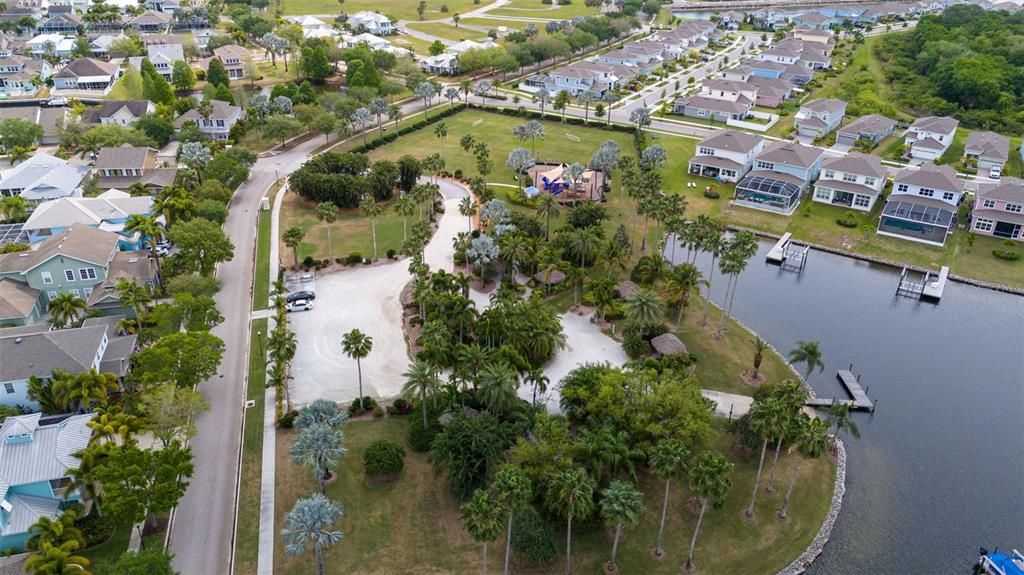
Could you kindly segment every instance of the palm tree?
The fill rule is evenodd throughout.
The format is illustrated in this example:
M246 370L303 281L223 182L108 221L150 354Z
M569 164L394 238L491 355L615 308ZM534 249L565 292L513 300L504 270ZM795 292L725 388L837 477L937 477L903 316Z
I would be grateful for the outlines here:
M495 500L500 507L508 512L508 517L504 566L504 574L508 575L510 567L512 527L514 513L528 504L533 492L533 486L531 480L518 466L507 464L501 467L495 475L492 485L495 492Z
M702 251L708 253L712 256L711 267L706 289L706 300L702 325L706 327L708 323L707 319L711 298L710 292L712 285L717 260L726 245L721 230L716 223L709 220L707 224L702 226L700 243Z
M697 523L693 533L684 570L691 573L694 569L693 554L703 517L707 510L709 503L716 509L720 508L724 500L725 495L732 485L731 475L735 465L730 463L722 453L708 451L698 457L689 469L690 489L702 500Z
M782 419L777 430L775 451L766 486L766 491L770 493L774 492L774 477L783 440L792 440L790 433L796 420L801 416L801 411L807 400L807 392L801 382L794 380L787 380L769 390L769 396L778 400L782 409Z
M394 204L395 212L402 216L403 230L403 244L408 241L407 224L407 218L415 212L416 207L411 193L406 193L397 198Z
M472 217L477 213L477 205L470 196L462 198L459 204L459 214L467 218L470 233L473 231L473 225Z
M578 257L580 264L580 268L586 268L587 258L597 247L599 239L595 232L590 228L574 228L568 234L566 248L569 253Z
M836 403L828 408L827 411L831 424L835 426L835 431L831 437L838 438L840 432L844 430L848 432L853 438L859 438L860 434L859 429L856 423L852 418L850 404L846 403Z
M134 281L122 278L115 283L114 291L127 315L127 311L132 311L135 317L139 316L145 308L145 304L149 302L151 298L147 289Z
M319 575L324 575L323 549L328 548L341 541L343 532L329 529L343 514L341 503L331 501L321 494L315 494L310 497L298 500L293 508L284 518L285 526L281 534L286 543L286 554L294 556L302 554L311 544L314 550Z
M747 517L754 518L754 509L767 446L769 441L776 438L785 422L784 406L777 399L769 397L761 400L755 400L747 416L751 430L757 434L762 440L762 448L760 456L758 469L750 502L745 512Z
M344 354L357 361L360 410L364 410L364 405L361 368L361 359L365 358L372 351L373 341L371 337L363 333L358 329L354 329L343 335L341 343Z
M614 480L602 493L602 498L600 504L600 511L607 524L614 528L614 535L611 558L607 566L609 572L617 572L617 565L616 561L618 544L623 527L635 527L639 522L644 506L641 493L632 485L624 481Z
M58 546L67 541L75 541L84 546L85 540L81 532L75 525L79 517L79 513L77 507L70 507L65 510L55 519L45 516L40 517L28 530L29 538L25 547L30 550L37 550L45 543Z
M47 542L41 543L39 550L25 561L23 568L26 572L38 575L62 575L75 573L85 575L89 575L87 568L91 561L83 556L74 554L82 547L78 541L70 540L57 545Z
M819 346L821 342L815 341L812 342L800 341L798 339L796 348L791 351L788 356L790 363L804 363L806 367L806 377L809 377L816 367L819 372L824 371L823 357Z
M531 406L536 408L537 400L537 395L538 391L542 394L546 392L547 388L550 383L550 379L545 374L542 369L536 369L529 371L526 377L526 381L532 385L532 399Z
M552 101L552 98L549 91L544 88L542 88L533 94L532 99L533 103L539 103L541 108L541 117L543 120L546 105Z
M286 246L290 247L293 251L294 265L297 269L299 263L297 249L301 244L305 236L305 233L300 226L293 226L284 232L282 239Z
M418 397L420 401L420 407L423 419L423 428L428 429L427 410L427 398L435 393L442 383L435 368L423 360L417 360L411 364L403 375L406 381L402 389L402 395L408 398Z
M684 309L688 304L691 292L703 283L703 278L699 269L694 264L684 263L673 267L664 287L668 301L678 307L676 327L676 332L680 329Z
M484 367L480 375L480 399L487 409L496 415L509 412L517 400L517 389L519 385L519 378L515 369L505 361L497 361L489 364Z
M328 259L333 261L331 233L332 224L336 221L338 214L338 210L337 205L329 201L317 203L315 211L316 218L322 223L327 223L328 247Z
M607 104L607 112L606 125L610 125L613 107L615 103L619 101L622 98L610 90L603 95L602 101Z
M722 273L728 275L730 279L726 292L720 323L716 338L720 338L725 331L725 318L728 314L730 317L739 276L746 268L751 257L756 254L758 246L756 236L746 231L739 231L728 244L725 254L722 259L720 266Z
M73 406L80 412L88 411L94 404L105 405L110 393L118 391L120 387L115 376L110 373L100 373L93 367L89 371L76 374L54 370L51 388L59 401L69 408Z
M94 431L90 441L95 442L103 441L123 444L127 442L133 434L142 430L146 422L140 417L124 412L120 405L111 405L94 409L95 415L91 421L87 422L87 426Z
M552 216L557 217L559 213L559 202L552 193L541 194L537 207L537 214L545 218L545 241L550 241L550 221Z
M794 437L795 444L800 456L797 461L797 465L787 491L782 508L778 512L779 517L785 519L788 513L788 507L793 490L799 476L802 465L806 459L817 459L827 448L830 441L828 434L829 425L817 417L811 419L804 415L796 420L792 433Z
M59 293L56 297L50 300L48 310L51 316L51 321L55 327L62 328L71 323L76 322L80 315L82 316L87 308L87 303L84 299L75 296L69 293Z
M158 252L157 244L163 236L163 227L158 223L156 214L141 215L143 214L132 214L127 219L124 227L125 231L139 233L142 238L149 243L150 254L154 259L156 264L158 277L162 277L161 258Z
M575 308L579 303L579 291L584 285L588 276L587 277L587 272L584 268L575 266L569 266L566 272L566 283L573 288L573 307Z
M4 219L10 222L17 222L25 220L27 217L31 206L28 200L18 194L17 196L12 196L0 198L0 213L4 214Z
M589 124L589 108L591 104L597 101L597 97L589 92L583 92L578 95L576 99L578 105L584 106L585 111L585 115L584 124Z
M641 339L646 327L659 321L663 314L663 301L657 293L650 289L640 288L633 293L626 303L625 316L628 322L638 326Z
M755 382L759 379L759 370L763 360L763 354L768 348L767 343L759 337L756 337L752 340L755 352L753 360L753 378Z
M375 224L376 218L383 214L384 209L381 205L377 204L374 198L371 194L365 194L360 202L359 207L363 214L369 218L371 223L371 227L373 250L373 257L376 261L378 255Z
M565 575L571 575L571 545L572 523L574 518L586 518L593 511L593 493L596 486L594 480L588 477L586 471L580 467L557 472L552 475L548 484L548 498L554 505L557 511L567 518L566 560L565 567Z
M309 467L319 482L319 487L321 495L325 492L326 482L330 477L333 470L337 467L339 459L347 454L347 450L342 446L343 438L342 430L318 423L302 428L288 450L294 464Z
M655 556L661 557L663 553L662 545L665 521L669 499L669 493L671 480L682 475L686 469L686 460L689 454L687 449L680 441L673 439L663 439L653 446L649 459L650 467L661 479L665 480L665 491L657 541L654 551Z
M502 525L501 516L501 506L493 499L488 491L484 489L476 489L469 501L460 506L460 520L463 526L474 540L483 544L483 566L482 571L483 575L488 575L488 543L499 537Z

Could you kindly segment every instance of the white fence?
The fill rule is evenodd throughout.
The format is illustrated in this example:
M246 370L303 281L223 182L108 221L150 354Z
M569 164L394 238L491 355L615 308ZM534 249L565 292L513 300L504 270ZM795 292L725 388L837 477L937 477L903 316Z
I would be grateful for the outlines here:
M775 125L779 119L778 115L751 110L750 116L764 120L766 123L744 121L740 120L728 119L726 123L728 126L761 132L765 132Z

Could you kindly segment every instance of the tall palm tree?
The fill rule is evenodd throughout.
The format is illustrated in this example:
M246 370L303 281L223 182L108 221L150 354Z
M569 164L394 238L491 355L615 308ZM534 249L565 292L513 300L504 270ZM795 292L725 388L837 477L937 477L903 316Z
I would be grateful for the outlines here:
M362 385L361 360L369 355L373 347L373 339L369 336L363 333L358 329L354 329L343 335L341 343L343 352L348 357L357 361L360 410L364 410L364 397Z
M685 472L689 453L681 441L671 439L663 439L654 445L650 454L649 461L650 468L665 482L665 490L656 545L654 552L655 556L661 557L663 553L662 545L666 515L668 505L671 480L680 476Z
M700 271L695 265L688 263L683 263L672 268L664 287L668 301L678 308L677 314L676 331L680 330L684 310L688 304L691 293L703 283L703 277Z
M145 421L139 417L123 411L121 405L111 405L94 409L95 415L91 421L86 424L93 432L90 442L112 442L116 444L124 444L130 439L132 435L142 430L145 425Z
M145 305L151 300L148 290L144 286L139 284L132 280L121 278L116 283L114 287L114 291L127 315L130 310L135 317L139 317L145 308Z
M593 510L593 495L596 485L593 479L589 478L585 470L581 468L573 468L553 473L548 483L548 499L552 501L557 511L567 518L566 552L565 575L571 575L571 545L572 523L574 518L586 518Z
M610 562L606 565L611 572L617 571L617 565L616 561L618 544L623 527L635 527L639 522L644 506L641 493L631 484L623 481L615 480L610 483L609 487L603 490L600 505L601 515L609 525L614 528L614 536Z
M581 268L586 268L587 259L597 247L600 239L591 228L575 228L568 233L566 248L569 253L578 256Z
M501 467L495 475L492 484L495 494L495 502L508 513L505 556L504 561L504 574L508 575L510 567L512 530L514 513L528 504L533 494L533 485L528 476L517 465L507 464Z
M427 398L434 394L441 385L441 380L433 366L423 360L417 360L411 364L403 375L406 381L402 389L402 395L408 398L418 397L420 401L420 407L423 419L423 429L428 428L427 411Z
M324 575L323 549L331 547L341 541L343 532L329 529L343 514L341 504L330 500L321 494L315 494L310 497L298 500L292 510L286 514L284 520L285 526L280 533L286 543L286 553L293 556L300 555L306 551L309 546L313 547L317 563L318 575Z
M460 506L460 520L463 526L474 540L483 544L483 562L482 571L483 575L488 575L488 544L499 536L502 527L501 506L493 499L488 491L484 489L476 489L469 501Z
M467 196L462 199L459 204L459 214L467 218L469 230L471 233L473 230L473 223L472 218L477 212L477 205L470 196Z
M57 545L47 542L41 543L39 550L25 561L23 568L26 572L38 575L57 575L74 574L89 575L87 568L91 561L83 556L74 554L82 547L78 541L70 540Z
M791 364L804 363L806 367L806 378L817 368L820 373L824 370L823 357L820 347L820 342L816 341L810 342L797 340L797 347L790 351L788 358Z
M376 202L371 194L365 194L360 202L359 207L363 214L369 218L371 223L371 231L373 250L373 258L376 260L378 256L376 232L376 218L383 214L384 208Z
M526 377L526 381L532 385L532 399L531 406L536 407L538 390L542 394L546 392L547 388L550 383L550 379L545 374L542 369L536 369L529 371Z
M38 550L45 543L58 546L67 541L75 541L84 546L86 542L81 532L75 525L79 517L79 512L77 507L72 506L65 510L55 519L45 516L40 517L28 530L29 538L25 547L30 550Z
M163 236L163 228L157 220L157 216L153 214L144 215L140 214L131 214L125 222L125 231L139 233L142 238L147 242L150 250L150 254L154 259L156 264L158 277L162 277L161 258L158 252L157 244Z
M48 310L51 316L51 321L55 327L62 328L77 321L80 316L84 316L85 311L87 308L87 302L81 298L69 293L59 293L56 297L50 300Z
M759 379L759 370L763 360L763 354L768 348L768 344L759 337L755 337L752 341L754 349L753 366L753 378L755 382Z
M718 259L721 255L726 244L721 231L717 224L709 221L707 225L702 226L701 233L701 250L711 255L712 259L706 290L706 300L702 325L705 326L708 324L707 318L711 299L710 289L711 290L715 269Z
M287 246L293 250L294 265L297 269L299 263L297 249L302 243L306 233L298 226L293 226L284 232L282 236L282 240L285 244Z
M720 271L729 277L726 293L723 303L723 312L720 318L720 324L715 337L720 338L725 330L725 316L731 316L731 311L739 276L746 268L750 260L756 253L758 247L756 236L749 232L740 231L728 243L725 253L720 263Z
M781 427L785 424L785 417L784 406L776 399L771 397L755 401L748 414L749 427L762 439L762 448L760 456L758 469L750 502L745 512L747 517L754 517L754 509L767 446L770 441L776 438L781 431Z
M849 403L837 403L826 409L831 423L830 427L834 426L835 430L831 437L838 438L840 432L846 430L853 438L860 438L859 428L853 418Z
M480 399L487 409L496 415L508 412L514 406L517 399L517 391L519 384L519 378L515 369L504 360L491 363L485 366L480 376Z
M93 367L89 371L73 374L62 372L61 377L55 379L53 383L54 393L68 406L76 406L79 411L84 412L97 405L106 405L109 394L120 390L120 386L114 374L108 373L100 373Z
M641 339L646 327L659 321L663 313L663 302L660 296L652 290L647 288L640 288L633 293L626 303L625 317L629 322L638 325Z
M304 428L298 433L289 449L289 453L294 464L307 467L311 470L318 481L321 495L325 492L326 482L330 477L333 470L337 468L340 459L347 454L347 450L342 446L343 434L341 430L321 423L315 423Z
M557 217L559 213L559 202L552 193L547 193L540 196L537 206L537 214L545 218L545 242L550 241L550 221L553 216Z
M333 243L331 239L332 224L335 222L338 216L338 209L336 204L329 201L317 203L315 211L316 218L321 223L327 223L328 247L328 259L333 261L332 248Z
M774 478L781 447L784 440L792 441L790 433L796 420L802 415L801 410L807 402L807 392L801 382L794 380L787 380L769 390L769 396L777 399L782 407L782 420L779 424L778 432L776 439L775 451L766 486L766 491L770 493L774 491Z
M394 203L394 210L402 217L403 229L403 244L408 241L407 224L407 218L415 212L416 207L413 201L413 195L409 193L401 195Z
M792 432L799 455L796 467L785 496L783 505L778 512L779 517L784 519L787 517L790 498L800 473L804 461L808 459L815 459L821 456L828 447L830 440L828 433L829 425L817 417L811 419L805 415L796 420Z
M697 523L692 536L687 559L684 569L688 572L694 571L693 555L696 542L703 518L707 510L709 504L716 509L720 508L728 491L731 487L732 483L731 475L735 465L730 463L722 453L708 451L700 455L689 469L690 489L700 498L701 504Z
M616 284L614 280L608 276L592 279L589 283L589 290L595 306L595 310L602 321L604 320L608 309L614 305L617 298Z

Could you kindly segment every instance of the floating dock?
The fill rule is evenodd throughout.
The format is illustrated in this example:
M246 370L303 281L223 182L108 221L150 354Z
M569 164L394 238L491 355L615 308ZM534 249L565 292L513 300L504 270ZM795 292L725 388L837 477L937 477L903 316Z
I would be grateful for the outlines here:
M949 269L947 266L943 266L934 280L926 283L921 294L922 298L937 300L941 299L945 287L948 280Z
M865 391L860 385L858 377L853 374L851 370L837 370L837 377L851 399L822 398L815 398L809 399L805 404L809 406L822 408L837 404L844 404L849 405L852 410L859 410L874 411L875 407L874 402L870 399Z
M949 270L948 266L943 266L938 273L926 271L921 275L917 275L906 267L902 269L898 286L896 292L897 296L915 297L922 300L937 302L941 299L948 280Z

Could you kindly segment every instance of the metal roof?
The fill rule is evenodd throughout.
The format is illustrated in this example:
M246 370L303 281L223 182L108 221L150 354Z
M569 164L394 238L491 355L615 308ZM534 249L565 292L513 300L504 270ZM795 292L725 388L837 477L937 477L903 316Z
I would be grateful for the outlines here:
M951 210L934 205L927 205L923 202L908 199L904 200L899 195L887 202L882 213L886 216L923 223L941 226L946 228L950 226L954 215Z
M62 478L68 476L68 470L79 466L79 459L73 455L87 446L93 431L85 424L93 418L92 414L74 415L49 423L40 424L41 413L7 417L0 428L0 497L5 497L9 487ZM6 437L22 433L25 429L33 427L31 441L8 442Z
M791 176L787 178L785 174L779 174L771 172L757 171L750 173L736 186L737 190L741 189L758 193L772 195L789 198L800 194L801 190L801 186L797 183L789 179L800 180Z

